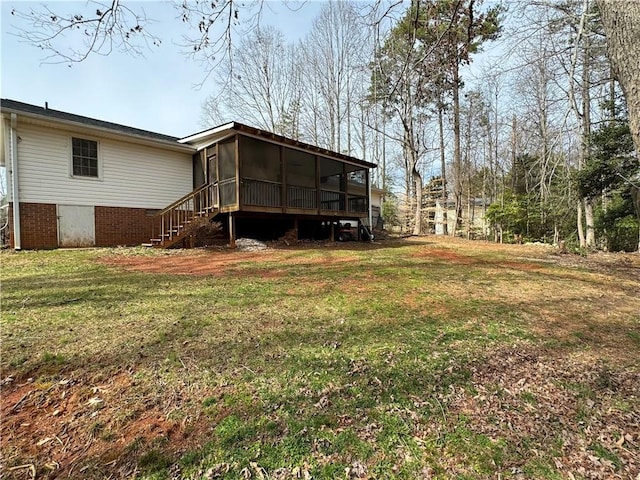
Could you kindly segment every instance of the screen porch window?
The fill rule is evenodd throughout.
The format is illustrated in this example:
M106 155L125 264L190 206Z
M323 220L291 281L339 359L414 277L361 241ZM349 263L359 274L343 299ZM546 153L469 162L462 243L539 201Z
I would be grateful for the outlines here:
M98 146L97 141L78 138L73 137L72 140L72 168L73 176L90 177L97 178L99 177L98 168Z

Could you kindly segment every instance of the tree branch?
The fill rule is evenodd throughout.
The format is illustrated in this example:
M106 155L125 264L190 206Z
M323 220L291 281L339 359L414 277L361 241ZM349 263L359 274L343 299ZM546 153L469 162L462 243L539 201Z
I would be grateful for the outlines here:
M24 41L41 49L49 54L43 59L44 63L78 63L87 59L91 54L108 55L115 50L135 56L143 56L143 51L160 45L161 40L146 28L154 22L146 17L143 7L137 12L126 6L119 0L114 0L110 3L92 2L87 3L84 11L78 10L71 14L59 14L43 4L40 10L31 9L27 12L12 9L11 14L27 23L30 28L17 28L15 35ZM82 48L73 47L82 44Z

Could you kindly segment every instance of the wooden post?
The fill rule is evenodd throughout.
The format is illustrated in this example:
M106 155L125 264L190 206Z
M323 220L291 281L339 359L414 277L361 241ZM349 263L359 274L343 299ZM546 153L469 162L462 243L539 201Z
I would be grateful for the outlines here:
M205 175L203 184L212 183L212 177L214 176L216 168L215 163L210 160L211 157L216 158L217 146L216 144L213 148L209 147L201 152L201 160L203 163L203 167Z
M347 169L346 163L343 163L343 174L342 174L344 185L340 188L343 189L343 193L345 201L344 207L343 211L350 211L349 204L349 186L348 188L349 181L348 176L349 178L349 173Z
M287 212L288 202L288 189L286 175L286 164L285 151L283 146L280 146L279 153L280 157L281 179L281 202L282 212L285 213Z
M230 213L229 216L229 244L230 248L236 248L236 229L235 220L236 220L234 215Z
M241 140L240 135L236 134L235 137L235 155L236 165L235 163L236 171L236 176L235 180L236 188L236 204L239 210L241 208L241 204L244 203L244 199L240 191L242 187L242 163L241 159L242 151L240 145ZM234 247L235 245L235 237L234 239Z
M298 217L294 218L294 229L296 236L296 240L299 240L299 228Z
M335 224L333 220L331 221L330 222L330 241L333 242L335 241Z
M220 176L219 166L220 152L219 143L215 143L215 154L216 158L215 163L215 178L216 184L218 184L219 186Z
M373 232L372 214L371 197L371 184L370 171L371 171L368 167L365 171L366 187L365 185L366 193L366 207L368 219L368 224L369 232L372 236ZM373 238L370 239L373 241Z
M321 202L320 181L320 171L321 173L320 166L321 158L315 154L315 176L316 198L316 202L317 212L319 216L321 213Z

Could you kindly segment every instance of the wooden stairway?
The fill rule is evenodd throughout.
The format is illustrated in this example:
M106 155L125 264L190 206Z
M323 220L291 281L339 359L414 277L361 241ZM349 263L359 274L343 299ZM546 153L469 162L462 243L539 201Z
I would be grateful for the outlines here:
M179 199L155 215L153 235L150 245L155 247L168 248L175 245L181 241L185 243L191 238L192 234L197 227L202 225L202 221L207 221L219 213L218 187L217 183L210 183L202 186Z

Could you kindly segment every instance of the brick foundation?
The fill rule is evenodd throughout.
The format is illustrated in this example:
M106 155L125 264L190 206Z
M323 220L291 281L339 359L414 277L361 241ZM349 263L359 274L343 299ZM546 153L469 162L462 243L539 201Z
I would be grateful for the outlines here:
M150 241L152 233L152 225L153 217L148 214L148 210L140 208L129 208L115 207L95 206L95 236L96 246L139 245Z
M147 209L95 206L95 246L138 245L149 242L152 234L152 226L153 218ZM20 202L21 233L21 249L45 249L58 247L58 229L57 208L55 204L28 203ZM13 233L13 205L10 203L8 212L9 218L9 223L7 227L8 243L11 248L15 248Z
M54 248L58 247L57 214L56 204L26 203L20 202L21 249L41 249ZM9 222L8 227L9 244L11 248L15 248L13 233L13 204L10 204L9 211Z

